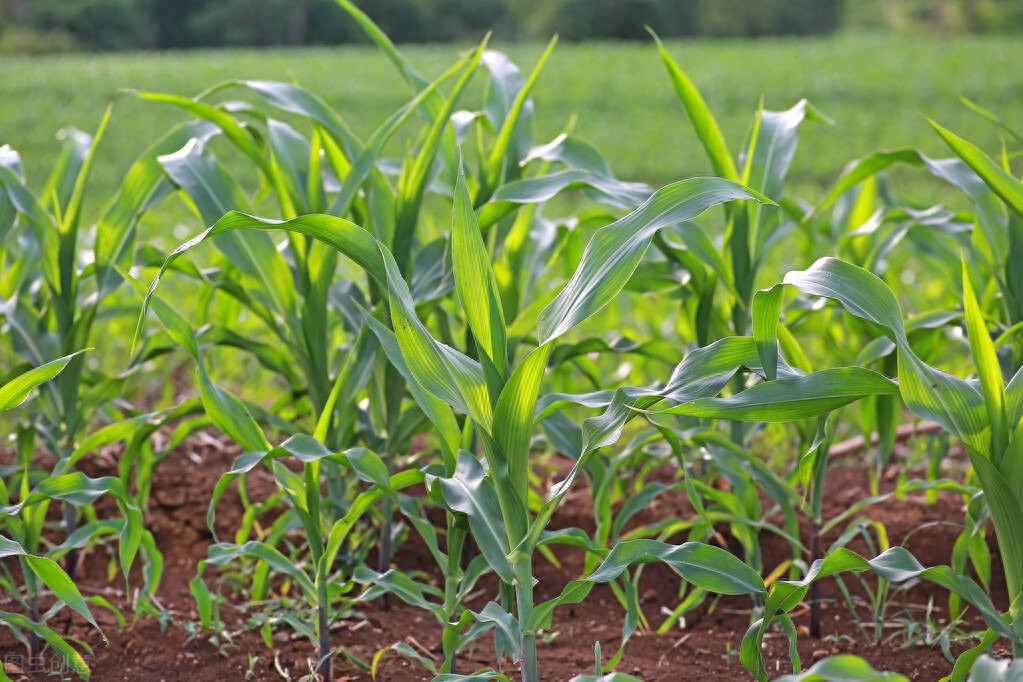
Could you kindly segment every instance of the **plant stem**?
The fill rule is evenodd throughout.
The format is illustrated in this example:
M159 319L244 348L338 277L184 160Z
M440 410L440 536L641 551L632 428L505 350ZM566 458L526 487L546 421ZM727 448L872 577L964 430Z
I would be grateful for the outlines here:
M382 503L383 520L381 524L378 547L378 572L385 573L389 568L393 557L392 532L393 501L389 498L385 498ZM385 592L378 597L378 606L381 611L388 611L390 607L389 593Z
M539 682L538 661L537 657L536 638L535 634L529 634L523 633L521 642L522 650L522 682Z
M63 516L65 535L65 539L69 538L74 532L77 526L77 508L72 502L64 502ZM75 581L77 577L77 568L79 553L77 549L72 549L66 555L65 564L67 574L72 581Z
M466 539L468 532L468 526L466 517L462 515L457 516L449 513L447 521L448 536L448 563L445 569L445 584L444 615L445 623L449 624L456 620L456 613L459 609L458 590L462 575L461 561ZM456 674L456 656L458 648L457 641L449 642L447 637L443 638L444 660L441 669L442 673Z
M34 623L39 623L38 596L35 574L31 573L27 563L23 558L19 558L23 575L25 576L25 585L29 604L29 618ZM31 664L38 662L41 655L41 641L39 635L33 631L29 633L29 659Z
M819 581L815 581L810 584L808 597L810 609L809 613L810 617L810 623L809 628L810 636L817 639L821 638L821 622L820 585ZM820 527L819 522L815 520L812 525L812 534L810 546L810 565L820 557Z
M533 606L533 594L531 557L527 556L517 561L514 572L517 582L515 586L516 600L516 613L520 628L527 624L531 618ZM536 642L536 632L522 628L521 636L522 666L521 664L522 682L540 682Z
M317 586L319 603L317 611L318 621L317 625L318 637L318 656L320 660L316 673L321 676L324 680L329 682L332 678L332 673L328 605L327 586L324 580Z

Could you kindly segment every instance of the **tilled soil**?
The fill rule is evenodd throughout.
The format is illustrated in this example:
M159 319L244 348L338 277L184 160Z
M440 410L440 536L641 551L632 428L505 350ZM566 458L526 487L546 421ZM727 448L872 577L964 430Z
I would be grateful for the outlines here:
M68 609L48 622L55 631L88 642L93 680L214 681L299 679L316 661L311 643L285 629L275 630L271 650L257 632L245 631L244 598L220 587L228 600L220 614L231 641L214 641L196 632L198 618L188 584L214 538L206 525L206 510L215 484L239 452L223 441L200 433L161 464L156 474L147 522L164 557L166 568L156 597L173 618L165 627L149 616L131 623L132 610L122 577L108 580L111 556L102 546L85 554L79 582L83 594L103 594L130 619L123 630L105 609L93 609L110 643ZM939 648L918 643L928 620L940 629L947 618L947 593L924 583L893 592L878 643L873 642L873 615L863 604L857 577L845 580L859 604L855 618L832 579L824 582L823 638L814 640L807 633L808 615L802 607L793 615L801 633L798 646L804 666L829 654L850 653L864 657L879 669L898 671L914 680L935 681L952 670ZM651 682L674 680L751 680L736 654L750 621L752 602L747 598L710 599L664 636L640 630L629 641L618 669ZM567 680L577 674L593 672L593 643L600 642L606 660L619 648L624 611L608 587L598 585L583 603L556 610L551 631L538 646L544 680ZM891 499L862 513L885 525L892 544L903 543L925 565L948 564L963 515L962 497L942 492L934 504L925 504L923 493L904 500ZM440 630L430 615L392 599L390 610L380 611L373 603L359 606L365 618L340 622L333 632L332 643L363 662L370 662L378 651L400 641L439 661ZM677 605L681 578L662 565L645 566L639 592L642 606L653 631ZM867 469L834 466L827 474L825 519L832 517L868 494ZM538 601L556 596L568 581L580 577L584 558L579 550L556 548L560 568L538 557L535 567ZM581 480L561 505L553 526L594 527L589 492ZM381 658L376 680L400 682L431 679L419 663L391 651ZM395 566L438 575L429 554L414 535L396 551ZM25 672L24 649L6 630L0 632L0 652L13 679L55 679ZM640 516L642 521L693 514L683 490L664 494ZM244 511L235 488L230 489L217 509L217 536L231 540ZM457 662L463 674L496 665L492 636L485 636ZM769 669L781 674L791 672L787 641L780 633L766 638L764 652ZM792 555L788 544L767 533L761 537L767 573ZM368 680L372 677L339 656L335 660L335 680ZM249 491L254 500L267 495L273 486L269 473L258 469L250 476ZM116 474L116 451L90 461L89 475ZM491 598L493 581L484 581L468 606L478 610ZM995 603L1004 609L1004 588L996 567ZM967 623L982 631L980 618L968 610ZM554 472L567 466L554 458ZM850 547L867 554L861 542ZM510 666L504 669L515 680Z

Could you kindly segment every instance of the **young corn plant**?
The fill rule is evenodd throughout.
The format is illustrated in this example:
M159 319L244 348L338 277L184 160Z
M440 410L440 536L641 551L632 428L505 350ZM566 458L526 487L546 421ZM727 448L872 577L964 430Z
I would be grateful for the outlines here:
M667 187L635 212L598 233L573 280L537 319L542 344L512 369L507 354L507 336L495 283L464 178L457 187L451 250L456 288L481 360L477 361L435 340L417 318L412 295L392 254L367 231L344 220L325 216L300 217L278 224L242 216L227 216L203 234L202 239L243 227L279 227L318 238L352 259L388 290L391 326L410 375L423 390L417 397L423 410L449 435L452 421L438 414L438 400L469 416L473 427L467 431L481 442L492 473L485 477L479 461L463 449L456 457L453 476L437 477L433 485L452 510L465 515L470 529L489 565L502 579L510 597L505 606L490 605L491 620L502 613L500 625L517 624L504 635L508 650L523 657L525 674L536 680L536 632L556 604L533 609L531 570L532 554L567 485L532 519L527 509L529 440L537 393L554 340L604 306L622 289L658 229L693 217L715 204L737 198L758 198L752 193L726 180L702 179ZM183 342L196 348L187 326L168 324L169 311L155 298L150 299L157 313ZM205 395L218 397L224 414L244 408L202 377ZM473 286L484 286L489 303L486 309L467 304ZM493 533L494 519L501 519L504 531ZM250 426L242 430L253 439L258 431ZM478 487L484 497L464 497ZM251 449L266 452L258 441ZM494 421L495 413L508 418ZM705 548L716 558L715 548Z
M87 603L71 579L53 559L38 553L43 549L40 542L48 504L51 500L87 497L91 493L74 476L47 479L33 489L28 482L29 460L32 456L31 439L23 437L27 430L19 432L19 467L23 473L17 494L22 499L18 505L10 505L11 490L0 480L0 502L3 506L5 536L0 536L0 558L17 557L24 588L20 587L11 571L4 564L1 585L23 608L26 613L0 612L0 620L27 648L30 661L41 661L43 640L50 645L72 669L87 680L91 673L80 653L63 638L45 625L47 619L57 613L66 605L73 609L99 630ZM10 377L0 387L0 414L23 403L39 386L51 381L68 367L74 356L65 356ZM40 612L39 596L42 587L48 588L59 601L45 613ZM102 494L101 482L94 487Z
M430 487L437 486L450 510L466 515L470 532L503 586L501 603L491 601L479 616L497 622L499 646L521 662L523 680L539 680L535 637L557 604L582 598L594 582L575 585L563 596L539 606L533 600L532 560L548 521L585 459L581 451L572 473L535 516L529 510L529 446L540 388L555 340L607 305L623 289L658 230L693 218L714 205L736 199L761 197L727 180L699 179L673 184L655 193L642 207L594 234L573 277L536 318L537 346L517 362L509 354L507 329L499 291L465 180L460 174L456 187L452 234L452 256L456 293L478 351L478 361L438 341L419 320L409 288L390 252L380 248L389 294L389 312L396 341L410 373L426 392L467 416L484 455L483 463L468 449L459 450L454 476L431 478ZM713 588L730 589L716 583Z
M666 256L691 272L696 306L681 322L691 331L690 337L701 346L728 334L746 334L749 330L750 311L757 280L771 250L795 229L797 212L791 199L784 196L784 183L796 151L799 127L804 121L831 122L804 99L787 111L758 110L736 163L715 119L698 90L654 35L671 82L717 175L745 185L771 199L773 203L741 202L726 207L726 226L721 247L715 246L705 233L692 225L681 225L656 243ZM719 283L723 285L728 295L722 312L717 301Z
M80 351L90 344L96 323L103 315L102 304L122 281L119 271L132 263L137 216L148 199L138 163L129 174L130 181L112 201L91 234L81 223L87 180L111 110L107 111L94 138L75 130L69 131L60 157L39 198L26 185L19 155L8 146L0 147L0 258L4 273L0 281L0 308L14 353L30 366L40 366L60 356L69 357L67 369L41 387L32 427L24 432L24 449L33 450L36 434L56 460L52 476L75 476L76 462L92 450L83 434L95 415L100 414L116 422L120 415L109 409L123 390L129 374L114 374L87 367ZM68 540L74 535L78 521L78 500L90 497L87 491L78 497L70 487L63 498L65 535ZM138 510L129 506L124 528L135 537L128 543L136 548L142 525ZM74 578L82 534L76 543L69 547L66 558L67 573ZM92 248L84 246L91 236Z
M318 188L316 154L325 158L323 191L309 193L306 203L291 202L301 210L322 210L358 221L398 254L413 247L413 292L418 306L441 308L437 301L450 291L450 263L445 239L422 243L422 198L434 176L426 172L432 164L445 164L450 118L459 130L459 117L451 114L458 95L480 61L492 72L484 112L471 117L481 128L496 131L494 142L487 147L479 134L481 166L476 201L491 193L488 217L506 274L503 298L513 306L537 281L545 260L558 246L555 238L538 250L530 239L537 205L564 189L578 186L595 187L596 198L617 207L633 207L648 195L644 188L615 180L601 157L590 147L567 136L529 155L530 91L550 50L527 80L503 55L481 49L474 51L432 85L409 76L416 91L412 101L383 125L363 149L332 111L310 93L286 84L245 82L222 85L194 100L147 94L142 97L169 102L202 117L200 123L214 126L254 160L253 147L231 121L232 107L214 108L200 101L213 92L242 87L261 96L269 105L313 122L309 164L302 165L303 154L284 164L284 150L274 143L273 129L281 127L265 114L268 161L259 166L306 169L304 184L267 176L266 185ZM312 410L327 417L328 430L322 440L334 451L360 439L383 456L393 472L396 454L405 452L421 421L420 411L402 408L406 379L390 365L374 360L371 337L358 346L366 352L343 348L354 361L343 360L326 401L313 400ZM298 316L315 322L292 325L294 336L284 348L274 342L273 349L221 331L228 322L205 328L197 339L200 344L221 342L250 349L266 367L286 370L295 397L312 381L321 381L329 374L302 349L313 325L327 332L317 347L329 347L338 337L324 321L333 313L345 320L348 333L354 336L360 323L354 309L378 301L383 290L375 278L365 287L329 281L330 270L320 270L320 288L330 285L328 309L303 307ZM240 190L203 147L190 143L177 154L159 158L165 170L205 220L214 221L229 207L239 208ZM417 154L408 156L397 189L392 191L375 165L386 142L400 124L416 110L427 113L428 126ZM275 225L239 216L222 220L214 235L211 230L178 249L163 266L189 272L173 262L179 254L208 238L218 244L229 237L243 241L270 240L241 223L266 229ZM276 298L259 289L267 279L242 275L240 289L233 271L224 266L223 274L202 273L204 280L246 305ZM378 549L380 571L385 574L390 566L392 497L385 495ZM500 184L519 175L521 165L533 159L543 176L553 162L569 169L545 182L543 177ZM295 244L303 243L310 252L337 249L313 241L316 231L292 230L285 255L296 251ZM367 418L352 419L354 399L364 383L371 398ZM399 63L405 75L414 72L364 16L362 24ZM461 69L460 79L448 101L437 88ZM346 493L330 487L327 502L346 512ZM276 316L266 324L277 333L290 329ZM334 199L329 201L330 169L336 178ZM279 357L293 351L297 362L281 362ZM458 548L445 561L456 564L462 553ZM292 265L292 277L301 293L301 278ZM262 446L253 433L244 447ZM523 204L527 208L514 217L508 215ZM182 332L186 348L194 335ZM290 370L295 364L306 369L299 375ZM233 220L240 232L227 234ZM201 363L201 345L192 356ZM272 279L288 287L286 276ZM454 455L446 460L453 475ZM251 108L237 115L253 116ZM317 134L324 149L317 151ZM230 423L220 427L232 434ZM317 204L312 195L324 194ZM301 430L297 424L284 431ZM282 215L289 215L282 200Z
M980 401L978 389L931 369L926 380L906 380L904 365L899 384L860 366L828 369L805 375L789 367L778 352L779 309L772 306L772 301L780 301L781 286L763 292L754 303L754 336L722 340L689 355L663 389L624 389L618 392L618 413L625 409L708 418L784 422L819 417L866 396L901 394L908 404L924 412L920 404L930 398L934 404L947 405L941 391L926 392L935 383L966 396L967 388ZM768 589L747 592L763 599L762 616L749 628L740 654L744 665L760 679L768 679L760 647L764 635L775 622L780 624L794 643L796 630L787 614L805 598L809 589L817 581L840 572L872 570L881 578L895 583L918 577L937 583L977 607L994 634L1017 642L1020 636L1003 620L979 585L944 566L924 568L905 550L897 546L868 561L840 546L813 563L803 580L775 580ZM900 364L915 362L910 368L927 367L914 355L910 356L900 313L893 295L875 275L834 259L823 259L808 271L788 273L785 282L808 294L835 298L850 312L860 315L890 330L901 350ZM761 375L764 381L731 396L715 397L742 367ZM624 417L613 418L616 408L614 400L602 419L606 423L622 424ZM794 646L791 659L795 671L801 666ZM662 400L678 404L667 407L656 407ZM677 388L684 376L689 390Z
M977 293L985 316L997 325L996 344L1005 377L1010 377L1023 363L1023 350L1019 341L1023 320L1023 274L1019 265L1023 251L1023 235L1019 183L1012 175L1007 155L999 164L974 145L931 121L931 125L958 158L932 159L915 149L902 149L874 154L852 163L821 202L808 215L808 219L819 214L855 189L857 197L855 211L860 217L856 231L863 233L887 229L891 231L863 262L854 262L880 275L874 266L904 237L919 233L914 226L927 228L915 242L915 253L936 255L940 267L955 269L963 251L973 273L985 273L987 285ZM879 193L879 174L898 163L924 168L933 176L956 187L969 199L975 209L972 214L955 214L936 207L922 212L896 205L874 209ZM953 240L944 247L945 240L934 240L934 233L949 234Z
M274 571L296 586L304 602L312 607L313 617L302 620L306 613L293 614L288 621L317 645L318 660L314 670L325 679L332 679L332 659L335 654L330 642L330 625L340 616L349 615L356 601L351 567L339 558L358 522L387 494L393 497L403 488L422 483L424 479L420 472L412 470L390 476L384 462L369 450L358 448L334 454L313 437L294 436L275 448L247 453L237 458L231 470L219 480L208 511L208 524L215 537L215 509L221 497L231 483L261 464L270 467L276 485L291 505L289 512L276 520L267 539L216 543L210 547L207 560L200 562L198 574L191 584L203 628L211 628L214 608L213 599L203 579L203 573L208 566L224 566L246 557L260 560L269 568L258 573L253 585L253 599L265 598L269 588L269 571ZM351 470L372 487L356 495L345 515L337 520L327 513L322 501L321 469L329 461ZM281 537L296 530L301 531L305 549L288 557L277 548ZM301 465L301 474L283 463L284 457L295 458ZM259 430L257 424L249 418L247 428ZM269 637L267 626L263 637Z
M864 270L835 259L824 258L805 271L787 273L783 284L763 292L764 302L775 301L759 308L761 324L754 326L759 333L758 344L766 366L777 361L776 329L782 286L790 285L809 295L824 297L838 302L847 312L879 326L897 348L899 392L907 407L918 416L938 423L962 443L968 454L988 506L1002 553L1011 607L1005 619L986 619L991 629L984 644L962 656L953 679L963 679L974 659L1000 635L1009 638L1016 657L1023 655L1020 643L1023 633L1019 611L1023 589L1019 568L1023 563L1023 545L1018 528L1021 494L1015 467L1021 466L1020 448L1023 444L1023 370L1019 370L1008 382L1003 379L994 344L978 302L965 261L962 268L963 308L970 348L978 378L976 382L965 381L924 363L914 352L908 340L902 314L895 296L882 280Z

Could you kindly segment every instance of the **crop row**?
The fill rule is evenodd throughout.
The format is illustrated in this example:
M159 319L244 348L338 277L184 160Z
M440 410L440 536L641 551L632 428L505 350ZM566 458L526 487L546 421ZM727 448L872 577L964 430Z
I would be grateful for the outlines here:
M364 142L317 95L291 83L234 80L190 98L154 93L135 95L190 115L141 154L95 227L80 225L87 180L107 119L93 137L74 131L41 194L28 190L16 151L0 147L0 313L7 356L17 358L0 389L0 410L34 399L11 422L13 462L2 469L3 537L2 586L20 607L0 618L35 657L45 643L84 667L79 651L45 624L66 606L97 626L90 608L114 608L99 596L84 598L74 583L78 554L103 539L115 542L124 580L141 563L135 615L162 616L156 593L163 561L144 519L160 462L196 430L215 427L244 450L218 484L207 513L211 532L223 493L237 484L249 509L233 538L217 538L191 586L203 628L217 628L219 602L203 577L208 567L235 567L251 604L266 604L275 578L288 581L296 596L288 622L319 647L315 673L332 680L331 623L363 601L391 596L425 610L443 631L440 664L398 645L442 680L508 679L494 670L459 671L459 653L488 635L530 682L542 679L536 641L563 605L581 602L596 584L609 584L627 612L620 650L596 670L599 679L630 679L611 672L643 617L637 597L641 563L664 562L689 585L670 623L712 595L748 595L755 609L739 658L756 679L768 679L760 643L775 628L796 641L791 612L808 599L812 636L819 636L818 581L837 574L872 572L882 581L926 580L947 590L953 619L972 604L989 628L958 660L952 679L1000 679L1006 665L983 655L1000 639L1023 656L1023 187L1011 172L1017 135L1004 126L1006 144L998 161L934 122L953 156L934 160L912 149L881 152L850 163L823 200L811 206L783 192L801 124L829 120L805 100L786 111L755 111L749 134L735 157L699 92L662 46L663 65L718 177L686 179L658 189L619 180L599 151L567 130L547 144L533 144L531 91L554 48L553 41L529 75L482 42L431 83L422 78L363 13L340 1L408 82L411 98ZM844 546L864 529L852 512L914 490L952 491L970 504L949 566L926 567L879 536L880 554L864 558ZM879 477L891 459L900 422L913 417L936 423L967 451L972 471L962 480L939 479L940 460L925 480L901 481L895 493L879 494ZM832 443L855 431L878 438L870 449L873 494L837 518L823 518L822 491ZM905 204L884 172L897 164L931 174L969 199L972 213ZM535 600L534 561L563 545L585 552L584 572L547 602ZM140 218L180 199L206 229L167 254L165 238L140 238ZM162 394L154 411L129 398L183 352L196 370L197 398ZM393 566L394 542L403 532L418 534L438 564L440 585ZM695 517L624 530L636 514L670 489L686 490ZM568 489L584 480L591 493L595 530L548 528ZM983 538L992 521L1007 581L1010 609L1002 614L991 601L992 559ZM536 456L549 450L569 456L573 466L549 491L536 488ZM119 476L89 477L79 467L98 448L120 442ZM831 658L804 675L793 645L794 680L856 674L863 661ZM759 538L776 533L791 545L791 560L766 578ZM258 468L270 472L277 492L269 501L248 500L247 475ZM398 162L381 156L394 132L418 124L421 132ZM501 586L479 612L464 603L488 574ZM461 109L466 85L486 72L490 77L477 110ZM758 444L773 433L794 456L767 458ZM675 486L646 479L665 462L678 468ZM93 504L112 499L120 514L101 519ZM739 543L738 556L718 545L722 528ZM800 541L799 518L813 524L810 543ZM846 531L830 548L820 538L835 528ZM61 530L52 529L49 506L61 507ZM1003 124L974 106L983 125ZM425 510L439 510L443 524L430 524Z

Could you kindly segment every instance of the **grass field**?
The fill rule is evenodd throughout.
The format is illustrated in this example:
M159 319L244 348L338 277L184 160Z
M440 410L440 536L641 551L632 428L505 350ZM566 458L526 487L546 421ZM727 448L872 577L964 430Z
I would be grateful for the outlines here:
M805 96L836 124L805 126L790 182L800 196L817 197L851 159L878 149L912 146L939 157L950 154L923 119L929 116L991 151L999 149L999 130L959 103L964 95L1019 127L1023 101L1023 44L1015 37L938 39L847 35L813 40L697 41L668 44L669 52L690 74L717 116L735 154L762 94L767 108L783 110ZM364 137L406 100L407 92L391 65L373 48L350 47L333 49L209 51L0 59L0 144L9 143L22 153L32 185L40 187L59 147L54 134L68 124L92 132L109 102L115 103L110 133L95 168L90 199L109 196L133 158L182 116L168 106L138 101L118 89L130 88L192 95L215 83L232 78L294 80L322 95ZM652 43L559 45L536 87L535 142L546 142L560 131L573 114L578 115L577 133L599 146L620 176L658 184L711 171L683 113ZM435 76L459 54L457 46L410 46L403 49L424 75ZM542 48L538 45L499 46L528 71ZM917 188L919 173L906 175L904 191L913 198L934 194ZM479 103L478 89L463 100L466 107Z

